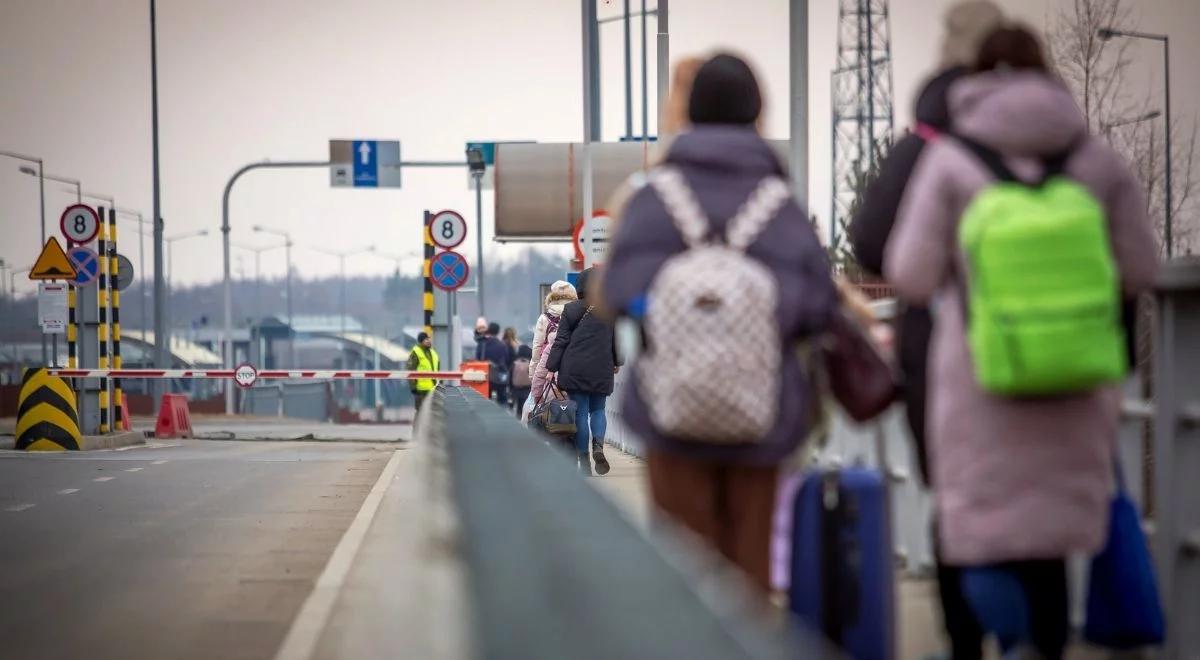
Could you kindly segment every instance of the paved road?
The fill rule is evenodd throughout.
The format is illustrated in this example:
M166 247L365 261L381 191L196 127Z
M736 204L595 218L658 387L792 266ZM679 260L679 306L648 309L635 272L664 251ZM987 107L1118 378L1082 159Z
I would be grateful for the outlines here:
M316 578L393 451L393 447L353 443L223 442L191 440L120 451L56 454L0 453L0 658L271 658Z

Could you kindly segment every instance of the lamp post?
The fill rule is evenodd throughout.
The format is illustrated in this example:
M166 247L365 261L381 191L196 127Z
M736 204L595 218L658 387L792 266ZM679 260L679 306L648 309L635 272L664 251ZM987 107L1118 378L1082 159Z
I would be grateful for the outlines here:
M173 284L173 268L174 264L173 253L173 247L174 243L184 240L208 235L209 231L206 229L170 236L163 239L167 246L167 257L166 261L167 265L166 274L167 286L166 307L168 312L173 305L171 303L174 289ZM164 345L168 346L168 351L170 345L169 338L170 328L170 324L164 322L164 331L168 333Z
M468 169L474 184L476 200L476 218L477 222L476 231L477 252L476 261L476 293L480 316L486 317L485 305L483 268L484 256L482 208L482 179L486 170L486 163L482 151L477 148L471 148L466 151Z
M1108 27L1098 30L1098 36L1103 40L1107 41L1115 37L1135 38L1161 42L1163 46L1164 66L1164 87L1165 101L1163 110L1165 137L1165 163L1164 168L1165 178L1164 239L1168 260L1173 255L1172 170L1172 148L1169 40L1168 35L1124 30Z
M314 251L331 256L337 257L339 261L340 299L340 332L342 340L342 369L349 368L345 347L346 323L346 286L345 263L346 258L373 251L373 247L369 246L347 251L334 251L313 247Z
M76 179L47 174L39 170L36 170L31 167L26 166L19 167L19 172L32 176L39 177L40 180L49 180L75 187L77 203L82 203L83 194L80 181Z
M14 366L17 359L16 336L16 329L17 325L15 309L16 305L15 290L15 282L17 275L31 271L32 266L21 268L11 268L9 275L9 297L10 311L9 315L12 320L11 348L14 361ZM1 259L0 264L4 264ZM2 286L2 281L0 281L0 286Z
M37 165L36 176L38 177L39 189L40 227L40 242L38 247L39 251L46 242L45 186L44 165L42 158L27 156L14 152L0 151L0 155L35 164ZM46 364L48 359L47 344L44 333L41 342L42 363Z
M290 367L295 367L294 335L295 335L293 311L292 276L292 267L291 250L293 243L290 233L269 228L259 225L255 225L251 228L254 232L271 234L282 237L284 241L286 269L285 282L286 307L289 329L288 355Z
M148 307L145 282L147 273L146 272L144 256L145 239L146 235L143 228L144 221L143 214L139 211L120 208L113 205L118 215L124 215L131 218L136 218L138 223L139 243L139 259L138 268L142 270L142 275L139 279L139 286L141 302L141 329L144 334L148 329L147 320L146 316Z

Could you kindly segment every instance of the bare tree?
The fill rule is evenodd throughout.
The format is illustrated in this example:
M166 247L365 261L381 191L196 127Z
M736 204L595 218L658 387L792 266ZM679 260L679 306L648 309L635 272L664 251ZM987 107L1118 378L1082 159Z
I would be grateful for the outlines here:
M1194 120L1189 127L1178 121L1168 137L1158 122L1127 123L1131 119L1144 116L1154 110L1162 111L1161 100L1132 89L1128 76L1131 63L1128 39L1101 39L1100 29L1132 30L1137 28L1131 0L1064 0L1051 22L1048 47L1057 72L1074 93L1085 115L1089 132L1103 135L1113 147L1125 156L1144 187L1148 214L1153 220L1159 236L1165 236L1165 203L1164 194L1166 166L1163 145L1170 139L1173 149L1172 247L1174 253L1184 253L1198 224L1196 203L1200 190L1200 178L1195 170L1195 151L1197 144L1197 128ZM1160 243L1160 251L1165 252L1165 244Z

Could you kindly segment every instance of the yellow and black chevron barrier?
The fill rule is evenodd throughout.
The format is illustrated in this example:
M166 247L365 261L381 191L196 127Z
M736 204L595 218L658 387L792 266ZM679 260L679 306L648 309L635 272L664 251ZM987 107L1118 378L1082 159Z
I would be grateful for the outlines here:
M33 369L24 369L19 401L15 448L19 450L36 451L51 451L80 450L81 441L75 395L64 379L49 375L43 368Z

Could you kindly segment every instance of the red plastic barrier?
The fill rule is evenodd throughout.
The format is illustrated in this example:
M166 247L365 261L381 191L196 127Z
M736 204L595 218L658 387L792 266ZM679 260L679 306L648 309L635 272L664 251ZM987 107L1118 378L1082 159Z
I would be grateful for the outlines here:
M482 381L467 381L463 383L480 393L483 398L490 398L490 385L487 377L490 370L490 363L487 361L462 361L461 371L465 374L471 372L481 372L485 375Z
M156 424L155 433L155 438L188 438L193 436L188 405L188 401L185 395L179 394L163 394Z

